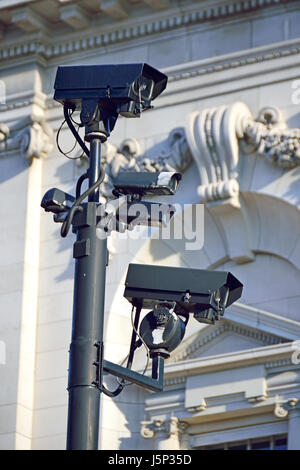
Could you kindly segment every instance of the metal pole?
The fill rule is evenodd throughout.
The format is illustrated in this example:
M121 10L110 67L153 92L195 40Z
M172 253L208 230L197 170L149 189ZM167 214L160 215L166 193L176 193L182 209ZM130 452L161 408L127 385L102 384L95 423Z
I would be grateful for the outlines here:
M98 132L92 132L88 134L87 133L87 137L90 141L90 153L89 176L89 186L91 186L96 182L100 175L101 167L101 142L104 138L102 133ZM99 202L99 187L92 193L91 193L88 200L91 201Z
M77 239L74 245L75 271L72 337L70 348L68 389L69 395L67 441L67 450L97 450L98 446L100 403L100 393L98 386L102 373L103 326L104 312L106 263L107 259L107 243L106 236L98 238L96 234L97 216L97 206L99 202L99 189L89 196L89 202L82 205L85 210L74 217L73 227L77 234ZM105 140L103 134L99 132L92 132L86 135L86 139L91 141L90 150L89 188L99 178L101 158L101 141Z

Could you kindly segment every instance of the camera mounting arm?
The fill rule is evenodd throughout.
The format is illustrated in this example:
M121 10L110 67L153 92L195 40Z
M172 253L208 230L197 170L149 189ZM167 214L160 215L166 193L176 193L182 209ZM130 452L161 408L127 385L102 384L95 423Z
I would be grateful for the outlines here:
M104 372L111 374L122 379L127 380L141 387L152 391L157 392L163 391L164 379L164 358L160 356L156 356L152 361L152 376L151 378L127 368L120 366L119 365L106 360L103 361L103 368Z
M140 307L136 307L135 317L134 321L129 353L126 366L125 368L117 364L104 360L103 367L104 372L120 378L124 381L126 380L137 385L150 390L158 392L163 390L164 378L164 357L159 354L152 358L152 368L151 377L149 377L144 374L131 370L135 351L142 345L142 341L140 339L137 341L138 328L139 324L141 309ZM122 392L123 387L118 389L118 393Z

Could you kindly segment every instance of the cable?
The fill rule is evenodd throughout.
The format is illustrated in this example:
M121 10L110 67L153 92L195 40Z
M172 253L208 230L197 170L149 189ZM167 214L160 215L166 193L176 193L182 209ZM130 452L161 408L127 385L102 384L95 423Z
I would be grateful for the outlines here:
M146 365L142 374L143 375L144 375L148 367L149 362L150 358L149 349L147 345L143 339L140 335L134 324L133 319L133 311L134 307L133 306L131 313L131 321L133 329L140 340L144 346L146 350L147 358L147 360Z
M145 373L148 367L150 358L149 349L142 337L140 335L138 331L135 326L133 318L134 307L133 305L131 312L131 322L133 330L136 334L141 342L144 346L146 350L147 358L146 365L143 372L142 371L142 375L145 375ZM127 359L127 363L126 368L127 368L131 369L132 361L132 357L130 357L130 352L121 363L120 365L122 365ZM120 379L117 379L118 383L124 387L127 386L132 385L132 382L127 382L123 379L119 380ZM136 347L135 349L132 351L135 351Z
M75 144L70 151L66 152L64 152L60 146L59 141L59 136L63 126L65 124L66 120L63 120L63 121L60 126L57 132L56 137L56 141L57 147L60 153L67 157L67 154L73 151L75 148L77 144L77 141L75 141Z
M65 103L64 108L64 114L65 120L67 123L76 140L88 157L90 156L90 152L86 145L85 144L76 130L73 124L69 114L69 109L67 105Z
M78 205L82 203L81 202L103 182L105 175L104 171L101 168L100 173L100 175L97 181L82 194L74 203L74 205Z
M72 116L74 112L74 110L70 115L70 120L71 118L72 122L78 126L78 128L80 127L84 127L84 124L76 122L72 117Z
M72 223L73 218L75 214L78 210L82 212L83 210L83 208L81 206L73 205L68 214L68 215L64 221L61 228L61 235L64 239L66 237L69 231L70 227Z
M80 176L77 182L76 187L76 199L80 198L81 188L83 181L89 177L89 173L87 170L87 172Z
M62 153L65 157L69 159L74 160L81 158L84 152L80 153L82 154L76 157L70 157L69 154L75 149L78 142L76 138L75 143L71 149L72 150L70 150L66 152L63 151L59 143L59 139L60 133L64 124L66 121L66 119L65 119L60 126L57 132L56 137L56 141L57 147L60 153ZM79 124L78 126L77 132L78 134ZM71 116L70 114L70 117L72 120Z
M110 397L114 397L120 394L122 391L124 387L122 384L119 384L119 385L115 391L112 391L108 390L102 383L102 385L98 387L100 391L104 393L106 395Z
M97 181L90 187L79 197L76 199L71 208L67 216L62 225L61 230L61 235L64 239L66 237L69 231L74 216L77 210L81 210L82 212L83 208L79 206L83 200L99 186L103 182L105 175L104 171L101 168L100 173L100 175Z
M131 382L126 382L125 379L117 379L118 384L119 382L119 386L113 391L108 390L102 383L102 385L98 387L101 392L110 397L115 397L120 394L125 387L134 384ZM147 354L147 360L146 365L142 374L143 375L144 375L148 367L149 362L150 358L149 349L146 344L142 337L141 337L134 324L133 315L134 309L134 305L132 308L131 315L131 319L132 327L134 331L143 345L145 346ZM130 356L130 352L120 364L121 366L127 359L127 368L131 369Z

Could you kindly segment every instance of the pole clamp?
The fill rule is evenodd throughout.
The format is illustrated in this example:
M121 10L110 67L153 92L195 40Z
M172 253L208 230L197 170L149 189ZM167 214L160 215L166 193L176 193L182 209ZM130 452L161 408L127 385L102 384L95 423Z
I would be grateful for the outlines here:
M96 369L96 378L92 383L92 385L94 385L99 389L100 389L102 385L103 365L103 342L97 341L99 342L94 343L94 345L97 349L97 359L93 363Z

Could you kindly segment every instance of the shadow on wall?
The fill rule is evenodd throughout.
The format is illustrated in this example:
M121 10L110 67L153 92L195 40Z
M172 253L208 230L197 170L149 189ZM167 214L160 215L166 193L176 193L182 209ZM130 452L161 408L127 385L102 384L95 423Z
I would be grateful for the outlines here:
M147 398L150 392L134 385L128 385L117 398L112 398L105 397L105 402L107 406L102 406L102 412L105 416L105 408L109 417L104 417L106 423L109 423L109 429L99 430L102 435L102 448L110 450L153 450L153 439L142 439L140 434L141 428L141 422L146 420L146 414L144 410L146 397ZM105 376L105 385L110 389L116 388L116 379L111 377ZM113 419L115 415L112 408L117 407L119 414L117 419ZM112 439L109 435L109 431L112 431L119 436Z
M29 161L18 155L14 157L5 157L0 159L0 165L1 169L0 176L0 184L1 184L16 177L21 173L27 170L29 166ZM20 192L19 195L20 198Z
M286 198L299 208L300 206L300 167L299 167L292 169L289 173L289 184L287 189L285 193Z
M299 128L300 118L300 113L296 113L288 119L287 118L287 122L288 128Z

